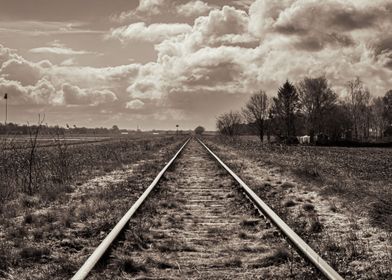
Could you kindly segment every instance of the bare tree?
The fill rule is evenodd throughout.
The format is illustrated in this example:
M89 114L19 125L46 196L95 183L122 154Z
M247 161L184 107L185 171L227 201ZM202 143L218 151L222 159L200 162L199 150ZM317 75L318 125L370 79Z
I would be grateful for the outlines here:
M41 120L41 117L39 113L38 118L38 125L34 127L35 128L29 126L29 143L30 145L29 150L30 150L28 158L28 163L29 167L28 174L28 183L26 192L30 195L34 194L33 193L33 176L35 164L37 141L38 136L43 123L44 123L45 116L45 114Z
M389 90L385 95L383 98L384 104L384 111L383 115L385 120L386 121L388 126L392 126L392 90Z
M362 139L368 137L370 122L370 108L369 108L371 96L369 91L364 85L362 81L358 77L352 81L349 81L347 85L348 91L348 96L346 97L346 101L349 109L353 125L354 139Z
M269 99L264 91L260 91L260 92L252 95L247 103L243 109L243 114L248 123L254 123L261 142L263 142L265 127L265 121L268 117L269 113Z
M242 119L241 114L238 112L230 111L229 113L225 113L217 117L217 121L216 124L217 128L222 135L230 136L231 137L237 134L238 134L238 130L240 123L241 125Z
M284 138L288 141L295 136L295 116L298 111L299 107L299 99L297 91L293 84L288 81L286 81L283 86L279 88L278 92L278 96L273 98L273 102L271 110L275 122L281 122L284 128L283 133Z
M382 97L378 97L374 98L371 105L372 119L372 126L375 132L377 138L381 138L383 137L383 133L385 129L387 124L386 120L384 116L384 101Z
M315 134L325 132L325 123L327 116L331 111L336 104L337 100L337 96L335 92L329 87L327 79L323 76L316 78L306 78L299 83L298 89L302 112L305 116L307 129L312 141Z

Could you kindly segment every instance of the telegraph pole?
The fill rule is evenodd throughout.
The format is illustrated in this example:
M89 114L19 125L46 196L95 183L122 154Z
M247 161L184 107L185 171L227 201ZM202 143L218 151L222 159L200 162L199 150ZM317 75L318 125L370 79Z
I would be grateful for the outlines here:
M4 96L5 102L5 125L7 125L8 109L8 95L6 92Z

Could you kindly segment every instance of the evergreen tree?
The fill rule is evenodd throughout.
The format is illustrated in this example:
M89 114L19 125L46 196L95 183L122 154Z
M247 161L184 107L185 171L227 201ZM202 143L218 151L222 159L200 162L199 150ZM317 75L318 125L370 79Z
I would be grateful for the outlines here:
M279 88L278 92L278 96L273 98L273 104L272 111L273 115L277 118L283 127L282 136L288 141L296 135L295 128L295 116L299 109L299 97L296 89L294 85L287 80L282 87Z

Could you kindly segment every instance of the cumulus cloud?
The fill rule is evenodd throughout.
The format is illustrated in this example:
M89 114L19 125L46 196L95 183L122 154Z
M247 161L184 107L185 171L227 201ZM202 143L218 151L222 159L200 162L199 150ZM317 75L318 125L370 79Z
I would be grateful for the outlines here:
M122 12L111 17L114 22L133 22L143 20L153 20L162 16L168 16L179 19L182 21L190 21L202 15L207 15L212 10L221 8L217 5L208 3L208 1L198 0L191 0L187 1L179 0L140 0L138 6L133 10ZM234 0L236 1L231 1L233 6L239 6L246 10L249 6L249 0Z
M176 8L177 13L185 17L194 17L204 15L208 13L210 11L218 7L214 6L210 6L208 3L198 0L195 1L191 1L187 3L179 5Z
M133 24L112 29L109 38L116 38L122 41L129 41L133 40L137 41L160 42L168 38L189 32L192 28L187 24L176 23L172 24L163 24L165 23L147 25L143 22L139 22Z
M116 21L117 22L123 22L131 20L133 20L136 18L140 19L142 18L149 17L160 14L162 9L170 5L171 0L139 0L139 4L134 10L122 12L120 14L112 16L112 20Z
M149 71L140 70L139 74L130 84L127 90L133 98L162 99L165 105L189 111L196 102L186 102L187 99L213 100L213 96L244 96L263 88L272 95L284 80L289 79L297 81L307 76L327 75L338 93L342 92L348 80L359 75L377 95L384 94L387 89L392 87L392 83L389 78L392 54L388 37L382 37L378 34L386 33L387 27L391 27L391 22L386 20L386 14L390 11L390 7L381 3L372 5L369 1L346 1L330 0L320 3L310 0L263 1L253 2L248 13L235 8L226 6L209 12L208 16L201 16L196 19L191 31L181 35L169 38L154 46L158 54L157 63L142 66L141 69L149 69Z
M23 85L32 85L36 83L42 76L42 68L37 64L30 62L26 60L21 57L17 56L10 59L2 63L0 70L0 76L3 76L9 80L18 81Z
M128 109L132 109L136 110L140 109L144 107L144 102L140 101L142 100L136 99L131 101L130 101L126 103L126 108Z
M125 91L126 86L132 71L130 68L134 68L138 66L131 67L127 66L121 67L95 68L89 68L57 66L46 60L35 63L26 60L22 57L15 53L15 51L0 45L0 90L9 94L10 104L35 104L51 106L68 105L95 105L113 102L119 100L114 91L104 87L123 85Z
M342 93L347 81L359 76L374 94L381 95L392 87L392 38L389 34L392 27L389 17L392 10L392 4L381 0L368 1L362 0L328 0L324 1L304 0L256 0L251 4L246 0L237 0L235 7L228 6L213 8L202 1L189 1L173 8L174 1L141 1L139 6L134 12L138 14L160 15L167 7L173 7L166 15L181 14L186 15L192 5L204 6L203 16L188 14L189 18L196 17L192 25L180 23L148 24L140 22L112 29L110 36L122 40L152 42L157 54L157 61L101 68L75 66L68 63L53 65L49 62L31 63L22 59L11 51L0 48L1 76L0 85L7 85L8 90L20 91L20 96L41 102L48 99L52 103L83 106L114 103L112 111L121 110L125 114L150 114L151 118L177 118L188 119L200 117L214 119L213 115L238 106L248 95L261 89L272 95L287 78L295 82L307 76L326 75L338 93ZM24 63L25 72L30 81L16 76L17 71L10 71L17 66L11 64L15 60ZM237 7L246 7L250 4L249 13Z
M117 100L116 95L111 91L106 89L102 90L92 89L82 89L77 86L66 83L62 84L62 90L65 104L70 105L96 105Z
M56 105L61 103L61 96L60 96L51 82L45 78L41 79L34 85L23 86L20 82L16 81L11 81L0 77L0 91L9 94L9 104L42 105L47 104Z

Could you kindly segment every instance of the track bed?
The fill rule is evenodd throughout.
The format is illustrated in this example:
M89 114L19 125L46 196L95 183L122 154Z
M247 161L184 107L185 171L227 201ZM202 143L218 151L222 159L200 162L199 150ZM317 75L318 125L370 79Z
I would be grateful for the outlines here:
M257 211L228 173L213 160L205 149L195 140L191 140L174 165L166 174L157 187L132 219L129 225L112 249L108 256L93 272L90 279L289 279L324 279L291 248L274 226Z

